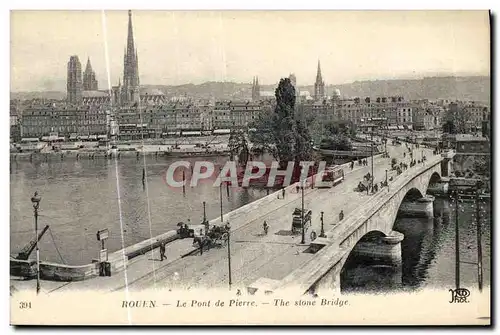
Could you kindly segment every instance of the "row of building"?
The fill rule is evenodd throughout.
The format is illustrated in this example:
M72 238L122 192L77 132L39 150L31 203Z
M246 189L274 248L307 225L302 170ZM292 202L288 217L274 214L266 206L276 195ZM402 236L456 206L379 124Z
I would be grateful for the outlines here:
M24 110L20 119L11 120L11 128L17 125L20 129L18 136L26 138L41 138L53 133L68 138L73 135L82 136L109 134L112 122L118 127L117 133L120 139L160 138L170 134L177 134L183 131L195 131L221 129L243 128L248 126L257 119L262 111L271 111L272 105L268 103L258 103L225 101L213 103L173 103L157 105L133 106L128 106L112 108L108 105L101 104L72 106L72 105L59 106L55 104L29 107Z
M161 95L142 95L139 104L124 106L112 107L109 97L94 97L86 99L86 103L79 105L69 105L62 102L39 103L19 108L19 102L11 101L11 126L18 126L18 131L12 128L14 137L42 137L54 132L67 137L71 134L88 135L103 135L109 132L111 120L117 124L119 138L128 139L132 138L153 137L157 138L172 132L241 128L249 127L262 113L272 111L275 103L269 99L256 102L246 101L185 101L171 102ZM407 101L402 97L381 97L377 98L332 99L319 102L302 102L297 105L297 112L314 118L320 122L339 120L348 120L360 128L377 126L388 129L404 129L425 130L440 129L445 121L457 113L466 113L470 131L481 129L482 120L489 120L489 111L488 107L478 103L453 102L448 105L427 100Z
M251 101L192 101L188 98L172 101L159 91L145 91L140 89L137 48L133 36L132 13L128 10L128 25L127 40L124 55L123 82L119 79L117 85L112 87L110 91L98 91L98 84L89 59L83 77L78 56L71 56L67 66L67 100L46 102L42 101L33 101L27 104L11 101L11 135L14 139L25 138L40 138L53 134L67 138L82 136L96 137L111 134L121 139L157 138L182 132L249 127L262 113L271 111L274 107L273 92L261 92L258 77L253 80ZM297 111L313 117L320 122L336 120L347 120L361 128L377 126L389 129L406 129L426 130L440 128L443 122L465 111L469 111L468 126L471 130L480 129L482 120L489 119L488 107L475 103L453 103L422 101L407 101L402 97L387 97L342 99L337 89L331 98L325 95L325 83L322 76L319 60L314 88L314 97L305 96L298 90L296 75L290 74L290 80L296 90Z

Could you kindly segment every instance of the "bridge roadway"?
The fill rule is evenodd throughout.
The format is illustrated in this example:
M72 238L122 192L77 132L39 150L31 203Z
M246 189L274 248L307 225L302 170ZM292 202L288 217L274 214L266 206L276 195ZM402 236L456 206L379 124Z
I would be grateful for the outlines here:
M310 261L314 254L302 252L309 247L311 227L306 235L306 243L302 246L300 234L294 236L290 234L293 208L301 206L301 192L297 193L295 191L286 195L285 199L278 199L260 207L249 215L232 219L229 213L223 217L231 223L232 231L230 244L231 248L232 287L243 289L261 277L280 280L297 268ZM157 266L154 273L150 267L150 273L134 280L127 281L129 290L139 290L151 288L171 288L224 287L228 285L228 260L227 247L210 249L202 254L197 254L178 259L162 266ZM324 210L324 227L326 231L339 223L338 215L341 209L346 216L353 212L372 196L365 193L355 192L354 189L366 173L371 172L371 158L367 167L355 165L354 169L347 168L344 182L330 189L308 189L304 191L304 207L312 210L312 228L319 236L320 230L320 212ZM390 158L375 157L374 173L376 183L385 180L385 171L390 168ZM387 145L390 157L409 163L409 154L403 159L403 152L407 150L405 144L398 146ZM262 224L265 219L271 225L267 236L263 234ZM431 154L431 150L425 149L414 150L415 159L425 150L428 158ZM125 289L124 285L115 291ZM393 170L388 176L395 175Z

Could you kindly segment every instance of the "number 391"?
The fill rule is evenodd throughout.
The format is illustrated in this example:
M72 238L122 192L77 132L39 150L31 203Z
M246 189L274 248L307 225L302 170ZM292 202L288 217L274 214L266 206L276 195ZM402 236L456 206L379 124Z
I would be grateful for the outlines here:
M30 309L31 307L31 302L19 302L19 308L22 309Z

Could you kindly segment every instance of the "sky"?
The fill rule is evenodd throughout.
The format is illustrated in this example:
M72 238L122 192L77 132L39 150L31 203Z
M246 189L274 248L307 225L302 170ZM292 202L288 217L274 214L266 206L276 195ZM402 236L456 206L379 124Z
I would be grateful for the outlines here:
M490 36L488 11L213 11L132 11L135 44L138 49L140 84L176 85L214 81L252 82L253 76L258 76L260 84L274 84L291 73L295 73L298 85L309 85L315 83L317 62L321 61L323 79L327 85L332 85L364 80L420 77L439 74L476 75L488 75L490 71ZM128 18L127 11L46 11L12 11L10 29L11 91L66 90L67 63L71 55L78 55L84 71L89 57L101 89L108 89L108 77L114 86L123 75L123 57L126 44Z

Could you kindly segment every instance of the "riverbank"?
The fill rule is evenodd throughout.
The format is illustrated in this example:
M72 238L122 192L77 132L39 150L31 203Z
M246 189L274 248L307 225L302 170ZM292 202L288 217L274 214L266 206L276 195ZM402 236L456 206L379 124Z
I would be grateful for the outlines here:
M210 157L229 156L229 150L223 148L210 150L208 149L176 149L155 151L150 148L143 150L132 148L119 148L114 156L111 150L105 149L97 149L93 150L87 149L57 151L39 152L26 152L10 153L10 157L11 161L23 160L26 161L60 161L70 159L78 160L81 159L110 159L116 157L117 159L128 158L138 158L143 156L161 158L178 158L201 157Z
M107 257L107 263L109 264L108 273L102 269L99 260L93 259L91 263L82 265L73 265L50 262L40 262L40 278L48 281L67 282L82 281L101 276L110 276L127 268L130 261L138 256L143 255L159 247L161 243L171 244L181 238L177 231L172 230L167 232L111 253ZM20 277L26 279L33 279L36 275L36 261L32 259L22 260L10 258L10 275ZM190 243L181 243L177 249L182 245L181 249L183 253L190 253L197 249ZM192 229L199 229L204 226L194 225Z

